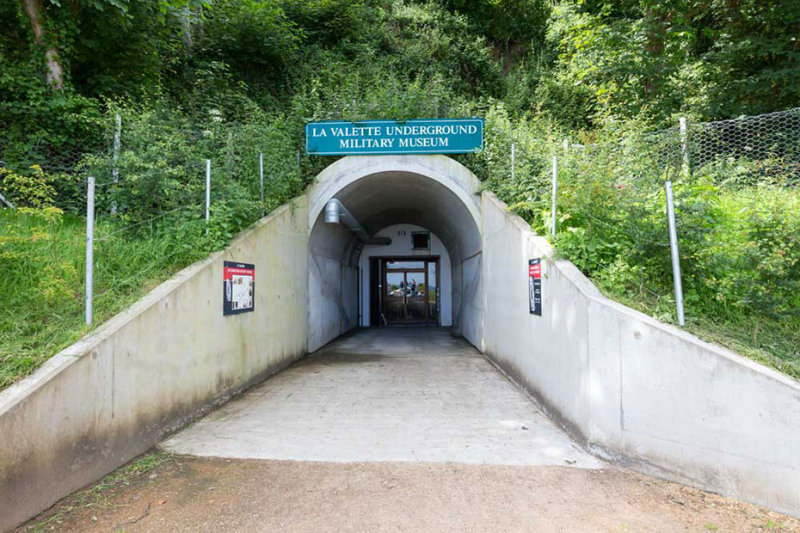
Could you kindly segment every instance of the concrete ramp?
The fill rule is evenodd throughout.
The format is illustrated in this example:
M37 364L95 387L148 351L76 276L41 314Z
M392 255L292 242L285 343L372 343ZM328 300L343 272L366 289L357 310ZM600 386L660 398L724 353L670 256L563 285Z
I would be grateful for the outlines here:
M601 462L578 448L516 387L467 342L450 334L445 328L374 328L345 336L232 401L160 445L171 452L210 457L271 459L334 462L394 461L514 465L546 465L600 468Z

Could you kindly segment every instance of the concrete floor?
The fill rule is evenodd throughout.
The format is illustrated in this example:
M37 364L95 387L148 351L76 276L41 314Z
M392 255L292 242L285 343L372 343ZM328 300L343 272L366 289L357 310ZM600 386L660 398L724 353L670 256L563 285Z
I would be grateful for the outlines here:
M436 328L385 328L359 331L339 339L254 388L161 444L162 448L175 453L207 457L337 462L439 462L505 465L552 465L599 469L601 462L581 450L547 419L531 401L464 340L451 335L448 330Z

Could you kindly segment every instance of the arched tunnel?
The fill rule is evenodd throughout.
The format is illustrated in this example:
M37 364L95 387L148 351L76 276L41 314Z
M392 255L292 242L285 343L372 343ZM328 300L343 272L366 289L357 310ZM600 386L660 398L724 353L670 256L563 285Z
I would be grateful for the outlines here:
M512 295L528 295L516 282L526 282L523 261L502 255L501 266L510 265L518 276L511 276L489 261L495 248L503 247L502 236L506 212L488 203L476 177L465 166L443 155L345 157L331 164L316 177L297 210L307 235L306 356L229 405L224 417L186 431L163 445L169 450L182 453L241 458L339 462L397 461L452 462L470 464L578 464L583 468L597 468L597 460L579 450L484 355L499 331L512 343L519 339L505 333L514 324L505 314L503 329L487 312ZM505 276L490 302L483 292L491 275L495 281ZM527 312L526 304L513 309ZM485 240L488 227L493 240Z
M318 463L415 462L601 468L603 463L581 447L638 469L706 487L784 509L797 509L797 454L787 454L790 447L765 448L762 442L796 442L798 424L787 423L786 415L800 398L798 389L782 377L608 299L570 262L553 260L552 247L488 191L466 167L443 155L347 156L325 168L303 195L261 220L223 250L179 273L92 335L64 350L22 385L0 397L0 434L16 435L0 443L0 526L16 524L155 445L171 452L202 457ZM250 310L225 314L227 268L250 272ZM171 433L212 406L225 405L179 433Z
M450 326L478 348L482 349L481 218L478 181L467 168L444 156L423 159L394 156L378 158L349 157L338 161L323 171L310 191L309 226L309 321L308 350L313 351L356 326L418 325ZM326 217L326 208L330 209L337 203L341 213Z

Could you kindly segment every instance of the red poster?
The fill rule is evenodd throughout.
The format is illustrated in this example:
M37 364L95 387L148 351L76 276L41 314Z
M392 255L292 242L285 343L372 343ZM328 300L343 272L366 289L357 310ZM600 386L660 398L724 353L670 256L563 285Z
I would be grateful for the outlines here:
M529 313L540 316L542 315L542 283L541 258L529 259Z
M225 261L223 271L223 315L229 315L253 311L254 307L255 268L253 264L240 263Z

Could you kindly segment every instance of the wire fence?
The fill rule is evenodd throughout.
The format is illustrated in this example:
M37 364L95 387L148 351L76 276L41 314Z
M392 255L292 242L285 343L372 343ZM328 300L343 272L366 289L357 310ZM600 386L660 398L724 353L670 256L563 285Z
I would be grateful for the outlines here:
M87 255L84 268L86 323L93 322L92 307L115 307L102 299L118 299L129 282L118 279L123 273L116 273L125 243L143 242L158 234L163 242L169 240L169 249L158 250L159 243L151 242L153 260L127 277L142 283L159 268L170 269L176 256L196 259L198 254L224 245L236 233L279 205L297 195L303 189L302 159L298 150L299 136L291 124L267 119L239 125L226 124L212 116L202 127L176 125L174 117L128 112L107 114L90 137L64 140L54 136L40 139L14 135L13 131L0 131L0 172L17 173L7 183L18 195L29 196L34 192L71 215L87 216ZM4 196L0 203L10 208L16 207ZM41 169L41 173L32 172L32 168Z
M505 158L495 153L490 187L499 191L510 207L527 218L536 230L553 238L559 254L568 258L616 297L622 294L658 318L683 324L683 299L689 318L749 316L749 344L762 345L759 336L764 322L786 323L800 316L800 162L800 108L767 114L713 122L680 121L674 127L654 132L617 131L586 144L519 131L504 132L493 144L504 146ZM791 363L793 376L800 372L800 349L789 342L763 340L780 358L770 363L783 369ZM669 220L670 202L675 216Z
M800 178L800 108L779 112L712 122L678 121L673 127L653 132L639 132L622 123L589 142L557 138L540 126L487 117L486 150L461 159L514 209L528 219L538 232L552 236L558 251L603 285L626 286L629 293L643 294L652 305L648 311L660 319L675 320L682 295L674 287L682 280L689 316L696 315L698 300L716 299L722 305L748 306L772 317L794 313L791 291L800 291L789 279L799 267L777 262L782 257L797 258L797 212L792 212ZM85 131L70 139L26 139L11 132L0 133L0 166L22 171L34 163L60 180L58 204L79 214L86 211L87 176L95 177L97 232L94 242L101 248L118 238L191 221L193 229L221 242L234 232L302 191L307 177L314 175L328 162L309 158L302 151L301 124L273 118L231 126L212 116L201 126L179 123L156 113L123 112L104 116L94 132ZM675 237L671 240L667 182L673 184ZM94 259L101 267L104 260L102 248ZM209 189L206 161L212 161Z
M82 212L85 205L86 176L93 175L96 179L98 214L119 214L124 219L156 214L191 198L201 202L204 194L205 160L212 160L214 189L212 193L214 201L259 201L283 197L301 181L301 163L310 166L299 153L301 128L294 124L285 124L273 117L265 117L243 124L229 124L214 116L195 124L178 124L174 114L152 112L144 113L128 110L118 114L111 112L97 120L93 131L66 135L15 135L13 131L0 131L0 168L27 175L33 165L41 168L46 176L58 184L58 205L71 212Z
M709 165L716 166L721 163L732 164L747 162L775 163L782 169L790 171L796 178L800 168L800 108L759 115L712 122L691 124L689 128L688 142L688 151L689 163L693 168L700 169Z

